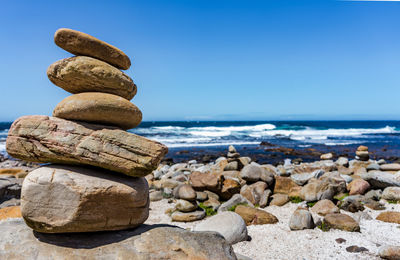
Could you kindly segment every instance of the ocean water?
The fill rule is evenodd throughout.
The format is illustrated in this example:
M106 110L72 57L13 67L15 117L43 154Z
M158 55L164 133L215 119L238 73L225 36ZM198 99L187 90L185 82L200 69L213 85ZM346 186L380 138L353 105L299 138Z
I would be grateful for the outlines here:
M192 121L166 121L164 122L142 122L140 126L128 131L163 143L170 148L209 147L225 147L231 144L239 146L242 145L258 145L263 141L287 147L293 147L332 146L345 146L363 144L367 144L375 146L387 146L400 147L400 121L218 121L214 122L210 121L202 121L198 122ZM5 154L5 142L11 122L4 122L0 124L0 152Z

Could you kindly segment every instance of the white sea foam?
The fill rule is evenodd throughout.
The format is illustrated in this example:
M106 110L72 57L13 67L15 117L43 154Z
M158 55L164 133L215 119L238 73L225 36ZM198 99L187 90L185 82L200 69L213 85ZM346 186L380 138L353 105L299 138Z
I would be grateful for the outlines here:
M5 154L6 152L6 143L4 142L0 142L0 152L1 154Z

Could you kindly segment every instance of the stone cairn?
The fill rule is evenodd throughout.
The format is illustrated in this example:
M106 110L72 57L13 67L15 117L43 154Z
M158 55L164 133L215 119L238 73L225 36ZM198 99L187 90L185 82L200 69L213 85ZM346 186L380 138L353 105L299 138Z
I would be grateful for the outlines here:
M7 151L11 156L27 161L42 163L50 163L29 173L23 183L21 195L21 213L27 225L38 232L53 233L103 231L132 228L142 224L149 216L149 189L145 176L153 171L167 152L167 148L161 144L125 131L140 124L142 117L141 111L129 101L135 96L137 89L131 78L121 71L129 68L131 64L129 57L120 50L109 44L84 33L68 29L59 29L54 35L55 44L76 56L57 61L48 68L47 75L54 84L73 94L59 103L53 111L53 116L24 116L16 120L11 126L7 140Z

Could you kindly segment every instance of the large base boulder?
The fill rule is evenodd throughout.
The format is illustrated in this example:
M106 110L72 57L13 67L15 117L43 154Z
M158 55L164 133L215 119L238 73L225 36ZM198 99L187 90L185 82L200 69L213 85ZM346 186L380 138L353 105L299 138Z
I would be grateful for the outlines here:
M137 177L142 177L152 172L157 166L168 150L163 144L132 134L116 128L109 127L80 122L75 122L53 117L43 116L23 116L16 120L12 125L9 131L6 147L9 155L22 160L43 163L83 164L95 166Z
M148 218L149 210L149 194L147 181L143 178L135 178L109 172L101 169L73 166L49 165L37 169L28 174L23 183L21 198L21 213L28 226L37 231L47 233L84 232L110 230L118 230L135 227L141 224Z
M109 232L91 233L61 234L43 234L34 232L24 224L20 218L0 222L0 229L2 233L0 237L0 259L9 260L14 259L23 260L38 259L42 260L63 259L75 259L79 260L88 259L118 259L122 260L133 259L141 260L158 259L176 259L178 260L189 259L209 260L207 259L235 260L236 258L232 248L224 238L219 234L215 232L192 232L172 226L152 225L154 226L142 225L135 229L131 230Z

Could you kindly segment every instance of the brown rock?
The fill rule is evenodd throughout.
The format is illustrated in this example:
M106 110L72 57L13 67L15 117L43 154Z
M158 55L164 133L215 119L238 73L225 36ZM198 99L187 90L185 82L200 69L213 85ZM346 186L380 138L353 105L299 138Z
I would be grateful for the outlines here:
M175 188L173 194L175 198L180 199L191 201L195 201L197 196L195 191L190 185L186 184L181 184ZM167 178L166 180L168 180Z
M240 193L241 195L247 199L253 204L259 204L264 192L267 188L268 187L266 183L261 181L259 181L255 183L250 185L246 185L241 188Z
M69 120L85 121L86 122L117 126L125 130L138 126L142 119L142 113L135 105L125 99L115 95L105 93L93 92L87 92L70 96L61 101L55 108L53 112L53 116Z
M338 207L331 201L326 199L319 201L310 209L314 212L320 215L324 216L328 214L336 213L340 213L340 211Z
M368 151L368 147L363 145L360 145L357 149L357 151Z
M130 101L135 96L137 89L131 78L116 68L102 61L90 57L82 56L77 56L60 60L50 65L47 71L47 75L51 82L65 90L71 93L76 94L84 92L100 92L112 94L120 96Z
M5 169L0 169L0 177L2 177L6 175L9 176L14 176L16 178L23 178L27 175L27 171L23 169L17 168L3 168Z
M381 258L391 260L400 260L400 246L395 246L387 245L379 248L378 254Z
M289 196L286 194L276 194L272 195L272 202L271 200L270 205L281 206L285 205L289 200Z
M274 193L280 193L289 195L293 189L295 189L300 186L295 183L292 179L288 177L284 177L276 176L275 179L275 184Z
M149 212L149 190L145 178L134 178L119 174L114 174L102 169L75 166L55 165L41 167L29 173L24 181L21 194L21 213L28 226L39 232L50 233L85 232L111 230L118 230L135 227L141 224L147 219Z
M376 218L378 220L390 223L395 223L400 224L400 212L388 211L387 212L383 212L379 214Z
M239 184L236 180L230 179L226 179L223 181L223 185L220 194L221 198L225 200L229 200L234 194L239 193L241 188L240 183Z
M330 228L342 230L352 232L360 232L360 228L357 222L351 217L345 214L335 213L331 214L329 214L325 216L324 221L325 224Z
M131 61L127 55L117 48L107 43L85 33L70 29L62 28L57 30L54 36L54 40L57 46L75 55L89 56L95 58L99 59L117 67L121 69L127 70L131 65Z
M215 192L220 190L222 185L222 179L220 174L211 172L206 173L198 172L193 172L190 176L189 181L191 185L195 190L199 191L208 190L213 191Z
M246 223L246 225L255 225L270 224L274 224L278 222L278 219L273 215L263 210L258 209L242 205L240 205L236 207L235 212L236 213L240 215L244 220Z
M0 220L3 220L11 218L20 218L21 216L21 211L20 206L12 206L8 207L2 208L0 210Z
M349 192L349 195L355 195L359 194L362 195L370 188L370 184L366 181L362 179L355 179L348 184L347 188Z
M177 211L173 213L172 213L171 217L172 221L181 222L191 222L203 219L206 216L205 211L201 210L196 210L198 211L188 212L181 212Z
M43 163L54 162L52 163L85 164L95 166L126 174L132 176L142 177L148 174L157 167L159 163L168 150L164 145L130 133L114 128L84 123L73 122L57 118L45 116L25 116L16 120L11 126L7 140L6 146L8 154L18 159Z

